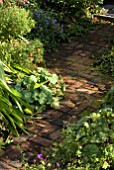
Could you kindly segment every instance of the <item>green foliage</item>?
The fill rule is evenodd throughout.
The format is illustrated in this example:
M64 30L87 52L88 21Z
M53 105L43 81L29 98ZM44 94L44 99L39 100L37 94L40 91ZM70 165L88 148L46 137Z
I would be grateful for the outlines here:
M48 152L48 160L47 160L42 157L38 159L41 159L41 166L48 170L52 169L57 170L55 169L68 170L87 170L114 169L114 110L110 107L108 106L96 112L91 113L87 112L84 114L82 116L77 122L70 124L64 129L62 134L63 140L61 144L55 145L52 149L50 153L49 152L49 151L45 153L47 155ZM47 166L49 163L50 167ZM57 169L57 165L59 165L59 166Z
M59 105L59 101L63 95L64 88L64 84L60 76L55 75L57 74L52 74L47 71L46 69L42 68L38 68L36 71L32 72L26 71L28 70L15 64L13 64L13 67L20 71L16 71L15 74L18 75L18 79L17 80L16 75L14 79L14 88L21 93L24 100L31 105L35 112L36 113L41 113L47 106L55 108L56 107Z
M40 170L40 168L45 170L51 170L51 169L55 170L59 169L62 170L87 170L114 169L114 105L113 100L114 102L114 89L112 88L103 99L102 101L103 105L102 104L103 108L97 111L92 113L88 112L82 114L82 116L77 122L67 125L67 127L63 129L62 135L63 139L63 140L61 144L55 144L51 151L47 150L48 151L43 154L38 154L38 158L40 162L39 166L34 164L33 169L37 168L36 169Z
M104 73L108 74L112 76L114 76L114 47L111 47L113 48L109 51L103 52L105 53L101 54L101 56L97 58L96 59L93 65L95 67L102 71Z
M19 129L25 133L27 133L25 125L26 125L26 120L32 115L33 117L32 113L41 113L48 106L53 108L57 107L62 96L63 96L64 84L61 78L55 74L50 74L47 70L42 68L38 68L33 72L26 68L13 63L13 67L10 66L10 70L8 67L1 62L0 65L0 136L4 139L10 134L15 134L13 135L19 136L19 132L18 134ZM2 143L2 139L0 139L1 146L5 143ZM4 72L5 69L5 74Z
M70 124L67 128L63 130L63 141L59 148L56 152L56 157L57 155L56 161L57 161L61 162L62 168L65 169L71 170L86 169L96 170L114 168L114 116L114 111L110 108L107 107L98 111L99 112L92 113L82 117L79 121L74 124Z
M103 106L105 106L106 108L106 106L110 107L114 109L114 87L111 88L111 89L102 100Z
M9 40L13 38L17 38L19 34L21 36L22 36L30 32L33 27L34 27L35 23L33 19L31 18L30 13L31 12L24 10L26 9L19 8L16 6L10 6L6 7L1 7L0 10L0 41L4 42L5 41Z
M8 6L4 7L4 6L0 8L0 55L1 53L0 59L7 64L10 64L14 62L28 67L29 66L33 64L38 64L42 62L43 62L43 44L37 39L35 39L31 41L29 41L22 36L24 35L31 31L31 30L34 26L35 22L30 14L30 12L25 10L26 9L19 8L16 6Z
M89 18L85 19L86 17L81 18L78 14L76 8L76 4L78 7L79 13L81 10L84 11L79 5L81 3L83 9L85 5L85 0L84 1L79 3L76 1L45 1L40 3L39 1L37 2L35 1L39 7L39 9L35 10L34 8L33 12L34 16L34 20L36 21L35 28L33 28L31 32L27 35L27 38L30 39L38 38L44 45L44 49L49 52L49 51L56 50L56 49L62 42L66 42L70 40L70 38L71 38L75 36L80 36L87 32L89 30L94 27L95 29L95 24L93 23L91 23L91 21ZM75 12L76 16L74 15L73 11ZM89 5L87 2L86 5L88 4L89 7Z
M27 36L28 39L32 39L36 38L40 39L40 40L44 45L45 52L55 50L62 42L66 42L70 40L72 37L77 36L81 36L85 33L86 33L91 29L96 27L96 24L92 22L88 19L81 19L77 20L74 18L73 17L70 21L68 18L63 18L59 15L58 15L54 12L50 10L38 10L34 12L34 20L36 21L35 28L33 28L31 32Z
M67 0L56 0L58 1L52 0L46 0L46 2L47 6L56 11L56 12L61 14L62 16L63 14L63 18L66 18L67 15L68 18L75 17L82 17L87 14L87 11L93 12L98 5L98 4L103 3L103 0L69 0L71 1Z
M66 39L67 39L68 36L64 33L63 29L64 25L59 23L55 16L55 14L51 11L38 10L34 12L34 19L36 22L35 26L27 37L30 39L38 38L44 45L44 47L46 51L55 50L60 42Z
M27 108L29 111L31 108L31 107L23 101L21 94L14 89L9 87L6 82L4 70L3 65L3 64L0 60L0 135L2 135L3 131L8 131L8 133L11 133L17 136L19 136L18 129L20 129L24 132L27 133L24 126L24 111L23 109ZM8 71L10 70L7 67ZM23 108L21 107L24 106Z
M43 48L43 44L37 39L30 41L29 41L22 37L20 37L21 39L22 40L18 39L12 39L8 42L0 42L0 55L1 53L0 59L7 64L10 64L15 63L20 64L26 67L27 65L27 67L33 64L34 62L34 64L38 64L42 62L43 62L43 52L44 52Z

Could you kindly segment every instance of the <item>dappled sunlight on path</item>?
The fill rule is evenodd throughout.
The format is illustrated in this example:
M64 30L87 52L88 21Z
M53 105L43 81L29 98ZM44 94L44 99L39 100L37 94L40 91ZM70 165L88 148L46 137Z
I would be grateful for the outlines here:
M37 154L41 152L42 149L48 148L55 142L61 142L61 132L62 128L68 124L68 122L73 122L77 120L80 116L82 112L87 110L92 111L98 109L100 101L107 91L111 89L110 77L102 74L98 71L93 69L92 64L93 64L94 56L101 48L107 48L109 44L109 40L114 36L114 28L107 25L95 31L91 31L89 34L82 38L74 40L73 41L63 45L58 52L52 54L45 57L48 69L52 72L62 75L63 78L66 84L66 90L64 99L61 101L60 106L55 110L50 108L40 115L42 119L32 120L28 122L29 136L22 136L18 138L14 138L14 145L7 148L2 160L8 164L12 165L12 167L21 166L20 158L19 148L16 149L16 145L20 144L21 147L26 156L25 156L30 163L37 163ZM12 153L17 150L16 154Z

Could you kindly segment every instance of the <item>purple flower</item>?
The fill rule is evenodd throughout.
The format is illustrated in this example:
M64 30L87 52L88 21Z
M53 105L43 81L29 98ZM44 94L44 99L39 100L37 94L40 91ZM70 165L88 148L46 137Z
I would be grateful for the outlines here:
M42 154L39 154L37 155L38 159L42 159Z
M56 163L56 166L59 167L60 167L60 165L57 161Z
M54 24L58 21L55 19L51 21L53 22L52 23Z
M47 23L48 25L49 21L48 18L47 20L46 18L45 23Z
M40 12L34 12L34 13L38 19L39 18L40 18L41 15Z

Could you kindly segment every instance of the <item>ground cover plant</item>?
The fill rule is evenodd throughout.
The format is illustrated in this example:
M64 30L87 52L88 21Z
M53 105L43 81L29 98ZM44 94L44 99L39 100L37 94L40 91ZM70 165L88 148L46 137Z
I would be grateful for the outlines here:
M81 117L80 119L64 128L62 134L63 140L60 144L56 144L49 153L49 150L45 153L39 153L37 156L39 160L39 165L30 167L30 169L28 166L27 170L31 169L31 168L40 170L52 170L50 169L58 170L56 169L65 170L84 170L89 169L87 170L113 169L114 167L114 113L114 89L112 88L103 99L102 102L102 108L97 111L92 113L88 111L84 112Z
M14 73L12 79L12 85L14 89L21 93L22 97L26 102L30 104L34 111L34 114L40 113L45 110L47 106L51 107L56 108L59 104L60 99L63 98L63 93L65 90L65 86L61 76L48 72L45 68L39 67L35 69L35 67L33 72L21 66L14 64L12 64ZM18 79L17 77L18 75Z
M103 73L107 74L111 76L114 76L114 48L112 45L112 48L106 51L101 54L100 53L98 58L97 56L93 65L96 69L98 69Z

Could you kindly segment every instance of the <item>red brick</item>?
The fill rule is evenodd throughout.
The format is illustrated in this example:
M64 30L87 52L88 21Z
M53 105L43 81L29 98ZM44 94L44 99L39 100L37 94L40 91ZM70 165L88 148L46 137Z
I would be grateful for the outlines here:
M39 144L46 147L50 146L52 143L52 141L42 137L31 137L29 140L32 142Z
M58 129L58 127L59 126L50 124L47 126L43 129L42 129L40 133L42 134L40 135L46 136L53 132L54 131Z
M70 100L65 100L61 102L64 106L65 105L70 108L74 108L75 106L75 104Z
M64 79L65 83L70 84L74 84L76 81L72 79Z
M77 89L77 91L82 93L93 94L97 92L95 91L83 88L79 88L81 89Z
M65 113L69 111L71 109L69 107L62 105L61 105L56 109Z
M73 86L71 87L78 88L83 85L83 82L77 81L73 84Z
M15 168L2 161L0 161L0 170L15 170Z
M56 130L58 131L55 131L51 134L49 136L52 141L53 139L53 141L58 139L59 137L60 139L61 134L61 130Z
M62 116L63 113L57 110L53 110L53 111L50 115L49 113L47 117L48 121L50 121L51 122L57 119L61 116Z
M88 89L95 91L98 91L98 88L90 84L85 84L81 87Z

